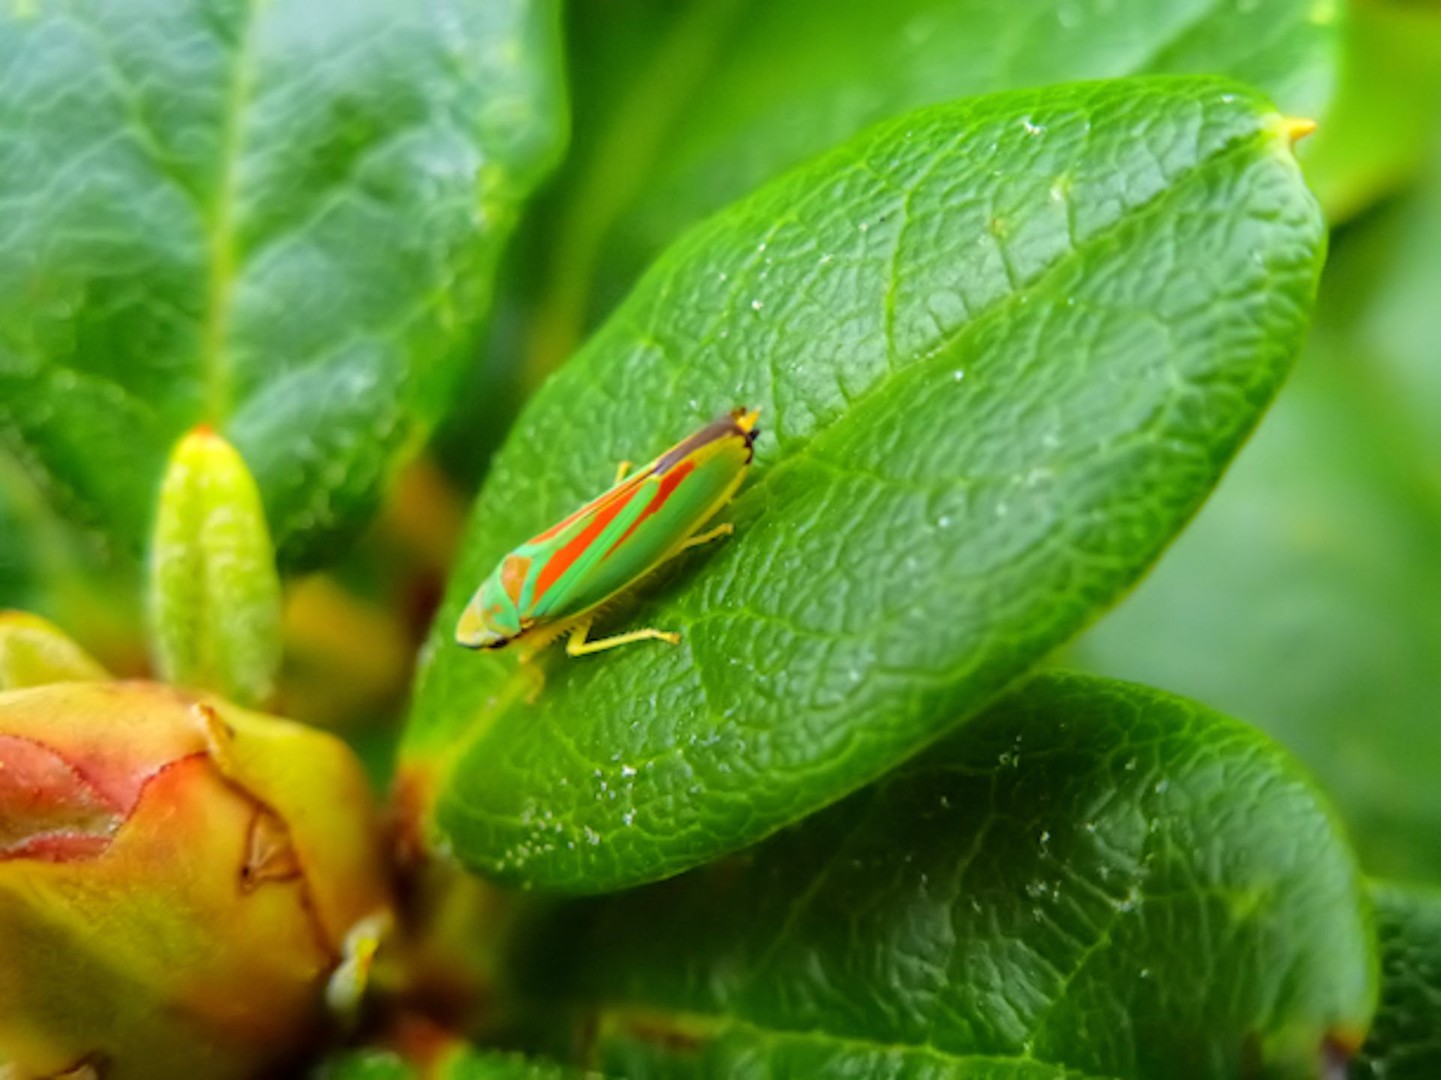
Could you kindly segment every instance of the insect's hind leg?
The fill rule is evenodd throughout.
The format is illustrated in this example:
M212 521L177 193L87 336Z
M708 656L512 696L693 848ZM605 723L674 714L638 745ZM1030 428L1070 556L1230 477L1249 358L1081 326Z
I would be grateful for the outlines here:
M651 628L644 628L596 640L589 640L588 636L594 617L588 616L571 629L566 648L567 655L574 657L582 656L645 640L660 640L675 645L682 639L679 633ZM730 523L723 523L707 531L688 538L669 553L662 561L667 561L684 551L734 533L734 526ZM622 462L622 475L628 464Z
M569 656L578 657L645 640L660 640L677 645L681 639L678 633L649 628L645 628L596 640L587 640L592 620L588 618L578 624L572 632L567 642L566 651Z

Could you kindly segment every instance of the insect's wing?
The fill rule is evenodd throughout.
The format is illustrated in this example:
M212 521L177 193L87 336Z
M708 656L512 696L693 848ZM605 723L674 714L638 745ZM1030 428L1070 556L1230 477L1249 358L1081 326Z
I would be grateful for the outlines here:
M543 545L529 554L533 562L525 600L529 614L536 620L556 621L586 611L620 591L660 563L723 506L740 483L750 459L749 435L728 420L703 429L665 454L631 480L589 505L588 512L572 517L559 533L548 532L537 538Z

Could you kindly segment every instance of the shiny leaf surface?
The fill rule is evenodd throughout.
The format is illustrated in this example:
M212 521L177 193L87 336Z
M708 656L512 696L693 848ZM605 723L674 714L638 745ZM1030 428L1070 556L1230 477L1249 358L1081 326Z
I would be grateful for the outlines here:
M1373 947L1365 890L1334 818L1290 758L1256 731L1187 701L1129 684L1055 673L1041 676L887 779L739 856L662 884L608 898L551 905L536 920L515 961L548 1013L564 1000L589 1004L590 1064L634 1080L655 1077L1107 1078L1312 1077L1360 1041L1376 992Z

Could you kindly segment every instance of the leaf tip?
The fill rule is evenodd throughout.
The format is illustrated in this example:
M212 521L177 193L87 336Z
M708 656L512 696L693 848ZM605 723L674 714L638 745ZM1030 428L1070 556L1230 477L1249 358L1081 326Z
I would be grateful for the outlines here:
M1293 146L1302 139L1313 133L1317 127L1316 121L1306 118L1281 116L1276 125L1277 130L1287 141L1289 145Z

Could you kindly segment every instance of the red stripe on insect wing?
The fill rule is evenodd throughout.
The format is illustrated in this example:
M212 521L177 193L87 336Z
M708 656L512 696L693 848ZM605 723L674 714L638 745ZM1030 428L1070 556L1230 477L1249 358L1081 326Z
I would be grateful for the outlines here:
M624 493L627 497L614 499L598 511L595 517L585 529L561 548L546 562L537 580L531 600L532 606L539 602L550 587L564 574L598 537L610 523L628 504L629 498L635 494L635 488Z
M648 517L660 511L664 505L681 483L695 468L694 461L685 461L664 476L649 503L605 554L601 560L608 559L636 530Z
M602 510L616 500L621 499L634 491L636 487L650 475L651 468L647 467L579 508L557 523L529 540L526 546L539 544L554 538L585 515Z
M652 476L664 475L706 447L732 437L740 437L748 450L754 438L752 431L739 425L734 415L727 415L713 421L675 445L647 466L570 514L559 522L529 540L526 545L536 545L555 538L567 528L586 515L597 512L634 491L639 485Z

